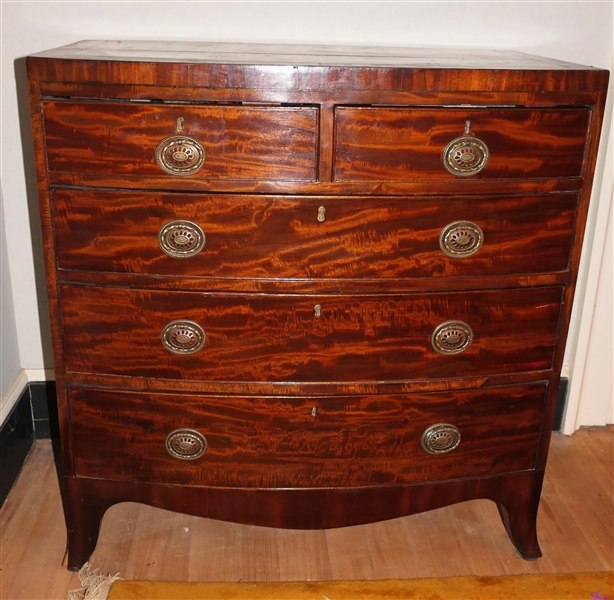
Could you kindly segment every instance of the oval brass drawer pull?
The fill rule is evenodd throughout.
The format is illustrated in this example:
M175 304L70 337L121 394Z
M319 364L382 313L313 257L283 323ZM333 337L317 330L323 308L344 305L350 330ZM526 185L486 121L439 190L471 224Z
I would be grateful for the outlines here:
M439 239L440 248L446 255L455 258L464 258L473 255L482 247L484 240L484 235L482 229L474 223L469 221L456 221L447 225L441 232Z
M161 339L164 346L171 353L182 355L187 355L196 353L204 347L206 340L206 336L204 331L201 326L194 322L189 320L178 320L168 323L161 332Z
M156 162L163 171L169 174L177 176L188 176L194 174L200 170L204 163L205 157L204 149L198 141L190 137L184 136L171 136L161 141L157 146L155 154Z
M193 460L198 458L206 452L207 448L207 442L205 437L198 431L191 429L177 429L169 433L166 439L166 448L169 454L175 458L182 460Z
M439 423L433 425L426 429L422 436L421 443L423 449L430 454L441 454L449 452L453 450L460 444L461 438L460 430L454 425L446 423Z
M487 163L489 158L489 149L483 141L476 137L470 134L471 121L466 121L464 135L451 141L446 147L443 152L442 158L443 164L447 171L456 176L461 177L473 176L483 170Z
M155 159L160 168L166 173L177 176L188 176L194 174L200 170L204 163L205 159L205 152L203 146L194 138L183 135L184 131L184 118L178 117L176 123L176 135L165 138L158 145L155 152Z
M158 236L159 246L165 253L174 258L188 258L197 255L205 246L206 238L204 233L200 226L191 221L183 220L174 220L164 225L160 230Z
M431 343L434 350L439 353L445 355L450 355L462 353L469 347L473 339L473 332L471 328L467 323L460 321L447 321L437 326L433 332L431 338Z

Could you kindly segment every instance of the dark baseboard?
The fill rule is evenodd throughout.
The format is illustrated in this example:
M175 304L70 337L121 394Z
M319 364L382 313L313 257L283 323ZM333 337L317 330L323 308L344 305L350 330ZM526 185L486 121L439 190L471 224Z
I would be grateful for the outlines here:
M3 504L17 478L35 439L54 438L59 438L59 430L56 401L55 382L34 382L28 384L23 391L8 417L0 428L0 505Z
M59 423L56 399L56 389L54 380L46 382L33 382L29 384L31 400L33 425L34 425L34 435L35 439L55 439L59 438Z
M553 424L552 430L556 432L561 431L563 418L565 411L567 400L569 382L568 378L561 378L558 393Z
M0 506L4 502L17 477L35 439L54 439L59 438L59 425L56 401L56 393L55 382L33 382L28 384L5 422L0 429ZM553 425L553 431L560 432L567 399L568 383L568 378L561 378Z
M0 504L4 503L7 496L18 476L22 466L32 446L34 439L34 433L29 390L26 386L0 430Z

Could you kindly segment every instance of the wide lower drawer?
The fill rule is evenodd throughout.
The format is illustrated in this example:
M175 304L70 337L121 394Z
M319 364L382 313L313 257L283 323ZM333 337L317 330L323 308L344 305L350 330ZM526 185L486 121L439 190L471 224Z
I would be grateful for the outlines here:
M377 381L456 377L551 369L562 295L562 287L451 293L380 295L303 295L235 294L158 291L61 284L60 298L67 371L190 380L301 382Z
M141 176L166 176L199 179L280 180L311 181L316 178L318 127L318 109L314 107L266 106L141 104L113 102L44 101L43 110L49 170L57 172Z
M285 278L396 278L539 273L567 269L577 200L577 194L551 194L490 197L356 198L203 195L115 191L57 190L53 191L53 210L59 268L68 269L214 277Z
M582 176L585 143L590 114L590 109L458 108L423 109L383 107L338 107L335 112L335 148L334 179L340 181L391 180L405 181L452 180L456 177L486 179L576 177Z
M193 485L270 488L379 485L457 478L531 469L535 461L547 385L542 383L503 388L403 395L295 398L281 397L210 397L191 395L155 394L76 388L69 393L77 471L79 476Z

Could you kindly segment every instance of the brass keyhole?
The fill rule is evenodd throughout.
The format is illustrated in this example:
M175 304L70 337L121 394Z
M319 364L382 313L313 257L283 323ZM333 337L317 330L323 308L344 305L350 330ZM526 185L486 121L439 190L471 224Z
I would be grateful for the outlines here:
M317 218L318 222L324 222L326 218L326 209L323 205L318 208Z
M314 313L316 318L321 318L322 312L322 306L319 304L318 304L314 306Z

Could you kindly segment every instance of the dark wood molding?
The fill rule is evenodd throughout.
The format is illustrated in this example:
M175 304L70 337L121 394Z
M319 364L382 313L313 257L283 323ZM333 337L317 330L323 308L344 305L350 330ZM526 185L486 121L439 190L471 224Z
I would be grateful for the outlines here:
M26 386L0 429L0 505L4 503L14 483L19 475L22 466L34 442L34 427L32 418L31 399L29 386Z

